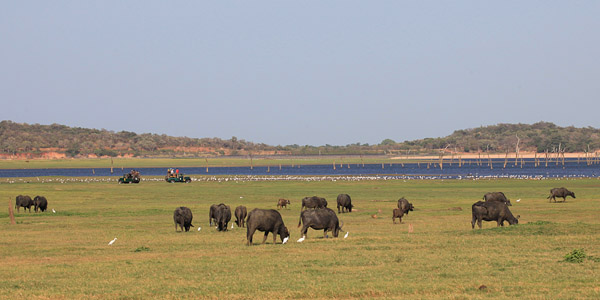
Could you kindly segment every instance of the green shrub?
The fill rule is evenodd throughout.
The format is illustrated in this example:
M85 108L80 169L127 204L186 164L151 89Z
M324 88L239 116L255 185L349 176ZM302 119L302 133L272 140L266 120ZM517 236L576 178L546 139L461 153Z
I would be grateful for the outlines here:
M574 249L574 250L564 256L564 260L568 262L577 263L582 263L583 261L586 257L586 255L583 249Z

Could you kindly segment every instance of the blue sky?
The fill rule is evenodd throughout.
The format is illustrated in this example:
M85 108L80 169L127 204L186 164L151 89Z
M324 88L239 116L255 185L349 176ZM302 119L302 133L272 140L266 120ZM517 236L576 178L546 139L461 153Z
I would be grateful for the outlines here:
M553 122L561 126L600 127L598 115L600 88L600 1L194 1L8 1L0 11L0 119L18 122L46 124L58 123L70 126L194 137L236 138L273 145L344 145L358 142L376 144L387 138L399 141L445 136L456 130L503 123Z

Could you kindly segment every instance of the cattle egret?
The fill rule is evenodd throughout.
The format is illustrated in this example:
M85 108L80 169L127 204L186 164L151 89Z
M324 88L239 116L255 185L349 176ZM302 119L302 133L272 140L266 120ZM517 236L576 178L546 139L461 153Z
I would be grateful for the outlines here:
M55 209L52 209L52 212L55 213L56 213Z
M108 245L112 245L117 239L116 237L108 243Z
M202 230L201 229L201 227L198 227L198 231Z
M344 239L348 237L349 233L350 232L346 232L345 237L344 235Z
M232 223L231 228L232 229L234 229L234 223Z
M517 199L516 202L520 202L521 200L522 199Z
M301 238L296 241L299 242L299 243L304 241L305 237L306 236L302 236Z
M289 238L290 237L287 237L283 239L282 244L288 243L287 242Z

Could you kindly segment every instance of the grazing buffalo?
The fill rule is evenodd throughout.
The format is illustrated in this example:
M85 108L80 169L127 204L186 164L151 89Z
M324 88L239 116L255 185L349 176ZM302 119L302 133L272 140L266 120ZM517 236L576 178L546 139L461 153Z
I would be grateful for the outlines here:
M482 221L496 221L498 226L503 226L505 220L511 225L518 224L518 220L519 216L515 218L505 203L494 201L489 202L479 201L472 205L472 226L473 230L476 222L481 230L482 227Z
M305 208L314 208L312 209L328 207L327 206L327 202L325 198L317 197L318 196L313 196L311 197L306 197L302 199L302 204L301 211Z
M507 198L503 192L489 192L491 193L487 193L483 196L483 200L487 202L490 201L502 202L506 204L508 206L512 206L512 205L509 199L507 199Z
M36 211L37 213L38 209L42 212L43 212L47 209L48 203L47 199L43 196L36 196L33 200L35 213Z
M15 207L18 211L19 212L20 211L20 207L24 207L25 211L27 209L29 209L29 213L31 210L31 206L34 206L34 203L32 199L28 196L18 195L16 198L16 202Z
M182 233L185 230L187 233L189 231L190 227L194 227L192 224L193 215L190 209L186 207L179 207L175 209L173 216L176 232L177 232L178 224L181 229Z
M281 198L278 201L277 208L280 209L284 207L288 208L287 207L287 205L291 205L291 204L290 200Z
M563 198L563 202L565 202L567 196L572 196L570 197L576 198L574 193L563 187L560 188L555 188L551 189L550 194L551 195L546 198L550 200L549 201L550 203L553 199L555 203L556 201L555 197L559 197Z
M234 214L236 218L235 224L236 223L238 227L245 227L245 219L247 215L247 209L245 206L241 206L236 207Z
M334 237L338 237L339 231L342 230L343 222L341 226L337 216L333 210L328 208L321 208L323 209L308 210L302 211L300 217L298 227L299 227L303 224L301 231L301 233L305 239L307 231L309 227L316 230L324 229L324 238L328 237L327 236L327 231L331 231Z
M216 222L218 231L227 231L228 222L231 220L231 212L230 207L222 203L220 204L215 206L214 216L215 222ZM214 206L211 206L211 211L213 207Z
M351 201L351 197L347 194L339 194L337 198L337 203L338 213L342 213L346 212L344 210L348 212L352 212L353 205L352 205ZM340 208L341 206L341 210L340 212Z
M393 211L393 215L392 220L393 220L393 224L396 224L395 221L396 218L398 218L400 223L402 223L402 218L404 214L404 212L403 210L399 208L395 208Z
M249 212L247 220L247 246L252 245L253 236L256 230L265 232L262 243L264 244L270 231L273 235L273 244L276 244L277 233L283 241L290 236L288 229L285 226L282 218L280 214L277 210L271 209L266 210L257 208Z
M413 211L414 209L414 205L413 207L412 203L409 203L408 200L403 197L398 200L398 208L402 211L402 215L404 214L408 214L409 211Z

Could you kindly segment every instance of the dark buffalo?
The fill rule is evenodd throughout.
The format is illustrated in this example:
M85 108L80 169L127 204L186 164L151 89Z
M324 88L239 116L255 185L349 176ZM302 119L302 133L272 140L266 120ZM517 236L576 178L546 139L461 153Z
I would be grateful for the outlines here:
M488 201L504 202L507 206L512 206L512 205L509 199L507 199L507 198L503 192L489 192L491 193L487 193L483 196L483 200L487 202Z
M474 228L476 221L480 229L482 228L482 221L496 221L498 226L504 226L504 221L508 221L510 225L518 224L518 216L515 218L505 203L494 201L490 201L486 202L482 201L478 201L472 205L472 228Z
M247 223L247 246L252 245L253 236L256 230L265 232L262 243L264 244L270 231L273 235L273 244L276 244L277 233L283 241L290 236L288 229L285 226L282 218L280 214L277 210L271 209L266 210L264 209L254 209L248 214Z
M48 203L47 199L43 196L36 196L33 200L35 213L36 211L37 213L38 209L42 212L43 212L47 209Z
M213 221L216 225L216 216L218 205L214 204L210 206L209 213L209 226L213 226Z
M549 201L550 203L553 199L555 203L556 201L555 197L559 197L563 198L563 202L565 202L567 196L572 196L570 197L576 198L574 193L563 187L560 188L555 188L551 189L550 194L551 195L546 198L550 200Z
M303 224L301 231L304 239L309 227L316 230L324 229L324 237L327 237L327 231L331 231L334 237L338 237L339 231L342 230L343 222L341 227L338 218L334 211L328 208L321 208L323 209L308 210L302 211L300 217L298 227L299 227Z
M278 201L277 208L280 209L284 207L288 208L287 207L287 205L291 205L291 204L290 200L281 198Z
M34 203L30 196L17 195L16 200L15 208L20 212L20 207L24 207L26 211L28 208L30 213L31 209L31 206L34 206Z
M338 213L342 213L346 212L344 210L348 212L352 212L353 205L352 205L351 201L351 197L347 194L339 194L337 198L337 203ZM341 207L341 212L340 210Z
M408 200L403 197L398 200L398 208L401 210L402 214L402 215L407 214L408 214L409 211L413 211L414 209L414 205L413 207L412 203L409 203Z
M238 227L245 227L245 219L247 215L247 209L245 206L241 206L236 207L234 214L236 218L235 224L236 223Z
M312 209L328 207L327 206L327 202L325 198L317 197L318 196L313 196L311 197L306 197L302 199L302 204L301 211L305 208L314 208Z
M194 227L192 224L193 215L190 209L186 207L179 207L175 209L173 216L176 232L178 224L182 231L185 229L186 233L187 232L189 231L190 227Z
M218 205L216 205L214 217L217 225L217 229L220 231L227 231L228 222L231 220L231 212L230 207L222 203ZM212 205L211 208L212 210Z
M402 218L405 213L401 208L395 208L393 211L393 223L396 224L395 221L396 218L398 218L400 223L402 223Z

